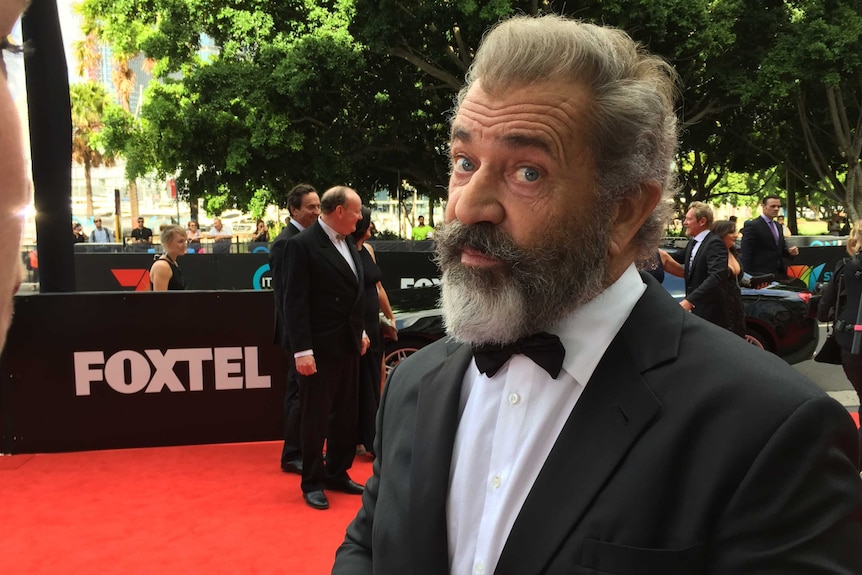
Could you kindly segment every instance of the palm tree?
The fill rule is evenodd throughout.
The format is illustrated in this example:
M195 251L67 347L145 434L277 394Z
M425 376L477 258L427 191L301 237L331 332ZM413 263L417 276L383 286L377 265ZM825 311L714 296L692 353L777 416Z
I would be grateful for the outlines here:
M96 69L100 62L101 56L99 49L100 40L98 27L85 20L81 28L85 35L84 39L73 43L74 56L77 62L77 71L79 75L92 80L96 77ZM130 97L135 84L135 74L129 65L130 57L126 55L113 54L111 79L117 92L119 101L124 110L130 113ZM128 185L131 214L133 220L137 218L139 213L138 197L136 179L129 179ZM87 182L88 194L88 207L90 204L90 186L88 178ZM81 6L77 5L75 10L81 13ZM110 163L105 165L113 165L113 158ZM88 169L85 164L85 174Z
M72 161L84 165L87 216L94 216L91 172L92 168L102 165L110 166L114 165L114 157L106 155L100 150L94 137L102 129L102 116L104 109L110 102L109 95L103 86L94 81L70 85L70 95L72 111Z

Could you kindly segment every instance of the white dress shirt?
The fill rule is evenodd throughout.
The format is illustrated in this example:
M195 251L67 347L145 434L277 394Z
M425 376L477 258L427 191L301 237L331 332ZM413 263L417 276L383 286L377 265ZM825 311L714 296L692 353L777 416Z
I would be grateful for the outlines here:
M329 239L340 254L346 261L358 280L358 275L355 262L354 262L346 242L344 238L324 222L323 219L317 219ZM305 356L313 355L313 350L309 349L294 353L295 358L299 358ZM367 336L364 329L361 336L364 340Z
M344 237L339 234L324 222L323 219L318 219L319 223L335 247L348 264L356 277L358 278L357 268Z
M459 575L493 573L516 518L557 438L601 358L646 288L633 264L617 281L597 297L558 322L547 331L559 336L566 350L562 371L556 381L524 355L514 355L492 378L480 374L472 361L465 374L461 397L461 415L455 439L447 505L447 518L450 573Z
M690 255L690 259L688 263L689 267L690 267L697 253L705 238L709 235L710 231L709 229L705 229L699 233L693 238L696 242L693 247Z

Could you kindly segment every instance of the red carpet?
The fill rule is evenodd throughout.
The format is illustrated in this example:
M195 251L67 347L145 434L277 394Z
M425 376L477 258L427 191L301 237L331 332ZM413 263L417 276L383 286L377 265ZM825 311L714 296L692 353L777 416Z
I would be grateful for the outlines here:
M282 473L278 466L281 442L267 442L0 457L0 575L82 574L117 575L269 574L314 575L330 573L335 551L343 538L345 528L360 506L361 497L329 492L330 510L318 511L307 507L302 499L297 475ZM371 473L370 459L358 456L350 475L363 484Z
M75 574L125 575L148 574L322 574L330 572L335 551L343 538L345 528L360 506L361 497L329 492L330 510L318 511L305 506L299 487L299 476L279 471L280 442L261 443L214 445L0 457L0 572L4 575ZM371 474L370 459L358 456L350 475L362 484Z

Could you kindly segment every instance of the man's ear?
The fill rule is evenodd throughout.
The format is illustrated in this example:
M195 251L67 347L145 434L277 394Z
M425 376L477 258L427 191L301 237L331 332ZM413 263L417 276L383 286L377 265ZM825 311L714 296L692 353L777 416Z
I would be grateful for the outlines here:
M611 256L617 256L627 251L630 247L631 241L645 221L654 210L662 196L660 185L654 181L640 183L639 192L628 194L618 202L608 249Z

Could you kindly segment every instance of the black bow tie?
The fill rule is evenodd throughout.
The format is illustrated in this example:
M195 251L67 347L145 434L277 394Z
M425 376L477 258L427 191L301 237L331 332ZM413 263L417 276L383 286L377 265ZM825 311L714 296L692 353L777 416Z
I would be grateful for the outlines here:
M539 366L546 370L551 377L556 379L560 373L565 355L565 349L557 336L544 332L522 338L513 343L505 345L493 345L489 344L474 346L473 351L476 364L480 372L492 377L510 358L514 354L521 354L528 357Z

